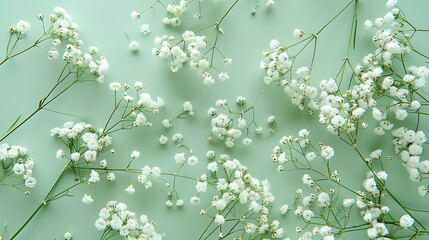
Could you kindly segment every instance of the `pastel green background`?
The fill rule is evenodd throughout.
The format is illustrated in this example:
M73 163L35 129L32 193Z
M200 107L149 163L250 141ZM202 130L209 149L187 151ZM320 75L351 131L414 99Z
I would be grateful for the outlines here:
M149 116L155 127L121 132L112 136L116 153L110 160L125 165L132 150L139 150L143 155L133 166L159 166L165 172L175 171L174 154L180 151L171 142L163 147L156 141L162 133L168 137L177 132L184 134L184 141L200 159L199 166L185 169L184 173L198 178L206 166L205 153L210 149L227 153L249 167L254 176L270 179L276 199L273 209L278 209L284 203L291 203L296 188L301 187L301 172L277 173L270 157L272 149L283 135L296 134L302 128L310 129L314 142L322 141L335 147L336 155L333 161L337 170L344 174L343 180L358 190L367 171L354 152L325 131L324 127L317 123L317 115L311 116L296 109L281 89L264 85L263 74L259 67L263 49L267 49L271 39L278 39L281 43L289 44L295 41L292 35L293 29L299 28L309 33L315 32L349 2L338 0L277 0L274 8L268 9L261 5L254 17L250 13L255 1L240 1L223 22L221 26L225 33L219 37L218 48L233 60L233 65L227 68L219 64L221 69L228 72L231 78L207 88L188 66L174 74L169 69L168 62L155 58L151 53L154 37L169 34L179 36L186 29L193 30L211 23L220 18L232 1L216 7L210 0L203 1L203 20L194 20L195 4L191 4L180 28L163 27L161 20L165 15L165 10L158 6L153 14L145 14L139 21L131 20L130 11L144 9L153 1L100 1L28 1L20 0L0 3L0 59L3 55L8 35L7 28L21 19L29 21L33 27L22 42L31 43L40 32L40 26L36 18L37 13L50 14L55 6L62 6L79 25L79 30L85 46L97 46L101 55L106 56L111 66L104 84L89 83L79 84L47 107L52 110L69 114L74 116L42 111L12 135L4 142L26 146L36 163L35 176L39 182L27 198L20 192L4 186L0 186L0 227L7 222L4 239L8 239L25 220L40 202L66 163L55 158L56 150L63 147L58 140L50 137L49 130L68 121L85 121L98 128L104 124L113 105L113 94L107 85L113 81L131 83L142 81L146 92L164 98L167 106L155 117ZM99 211L109 200L125 201L136 214L146 214L156 222L156 231L165 233L168 239L197 239L210 219L199 215L201 206L191 206L188 199L196 193L193 181L179 180L178 192L186 204L181 208L166 208L167 191L162 181L154 182L154 186L147 190L137 184L135 177L118 174L116 182L109 184L102 182L89 190L95 201L90 205L81 204L82 195L88 192L86 184L72 190L73 197L60 199L47 206L38 214L17 239L61 239L66 231L72 232L74 239L98 239L102 235L93 227ZM62 61L48 61L47 52L52 45L46 43L0 66L1 93L0 98L0 133L19 115L30 113L55 80L61 70ZM209 143L207 139L211 132L210 121L205 112L219 99L235 100L237 96L245 96L250 104L254 102L261 91L261 96L256 105L256 120L264 129L264 134L255 137L251 146L238 145L232 149L226 149L221 142ZM312 80L316 82L336 75L340 68L347 49L347 41L353 12L351 7L320 35ZM384 15L387 11L382 0L361 0L359 8L359 26L356 50L351 53L352 64L357 64L365 54L373 51L371 40L372 32L363 30L363 21ZM416 184L411 184L397 157L388 168L393 191L405 202L426 209L428 203L417 196ZM428 28L427 12L429 1L417 0L404 0L399 2L410 21L423 28ZM161 119L179 114L183 101L191 101L195 107L196 117L176 122L172 129L163 129ZM370 131L360 139L365 154L383 146L390 146L390 141L381 141ZM295 223L303 224L292 214L277 217L289 236L294 236ZM415 47L427 52L427 33L420 33L414 40ZM278 129L272 134L268 134L266 120L269 115L276 115ZM133 40L139 41L141 48L137 53L130 53L124 31ZM299 59L296 66L309 65L310 47ZM151 24L152 32L146 37L139 32L142 23ZM135 183L137 190L133 196L123 192L129 183ZM422 62L419 58L411 59Z

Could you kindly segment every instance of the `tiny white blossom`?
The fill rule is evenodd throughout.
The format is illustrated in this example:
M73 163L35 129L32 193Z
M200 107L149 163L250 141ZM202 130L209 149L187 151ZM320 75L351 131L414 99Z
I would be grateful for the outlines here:
M285 205L282 205L280 209L280 213L283 215L287 213L289 210L289 206L287 204L283 204Z
M57 159L61 159L64 158L65 154L63 150L61 149L59 149L56 153L56 157Z
M70 240L72 238L72 234L70 232L66 232L63 237L64 237L65 240Z
M401 227L405 228L406 229L410 227L414 224L414 219L410 216L407 214L406 214L402 216L399 221Z
M148 24L143 24L141 27L141 32L145 35L149 34L151 31L150 25Z
M140 152L136 150L132 151L131 155L130 155L132 159L136 159L139 158L140 154Z
M216 214L214 222L219 225L221 225L225 223L225 220L223 216L218 214Z
M328 146L322 146L321 155L324 158L328 159L328 160L332 158L334 155L334 149L332 147Z
M163 145L167 143L168 142L168 138L166 136L162 135L161 135L159 139L158 138L159 143Z
M130 51L134 52L138 51L140 46L138 42L133 40L134 41L130 41L129 46L128 46Z
M131 13L131 17L135 20L139 19L141 15L141 13L136 11L132 11Z
M22 34L23 34L30 30L31 25L26 21L22 20L20 20L16 25L16 30Z
M135 192L135 188L131 183L125 190L125 192L129 193L130 194L136 193Z
M92 195L87 194L86 193L82 199L82 202L85 204L90 204L94 201L91 196Z
M193 205L197 205L201 203L201 201L199 197L193 196L192 198L191 196L190 203Z
M113 82L109 84L110 89L115 92L119 90L121 88L121 84L117 82Z
M395 5L396 7L397 1L398 0L388 0L386 3L386 7L389 8L393 8Z
M293 36L297 38L301 38L304 34L304 32L300 29L294 29L293 34Z

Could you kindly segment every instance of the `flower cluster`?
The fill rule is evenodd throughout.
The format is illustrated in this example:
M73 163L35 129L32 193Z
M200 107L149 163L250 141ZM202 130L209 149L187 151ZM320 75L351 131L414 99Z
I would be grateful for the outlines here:
M266 74L263 81L267 84L275 83L280 84L284 78L287 73L292 69L293 63L293 59L289 56L285 47L281 45L279 41L275 39L272 39L269 44L271 51L263 50L263 54L266 60L260 62L260 68L264 70Z
M197 182L196 188L198 193L202 193L207 191L207 184L215 186L217 192L212 198L211 206L206 210L202 210L201 214L207 215L212 217L216 225L227 227L227 222L232 221L236 221L238 225L243 226L245 230L240 236L241 237L248 235L252 237L258 237L269 236L273 238L281 238L284 233L278 220L269 221L268 216L271 209L271 204L274 200L274 196L270 191L270 183L266 180L260 180L252 176L249 172L246 166L242 165L240 161L236 159L231 159L229 155L224 154L220 155L219 159L215 160L214 151L207 155L213 160L207 166L208 174L203 174ZM223 238L227 237L221 227L219 236ZM242 216L237 212L231 216L232 212L238 210L243 211ZM191 202L200 202L192 198ZM207 210L213 211L213 216ZM227 234L235 232L231 230Z
M104 82L106 72L110 68L107 59L103 56L98 59L94 59L94 54L98 53L96 47L90 47L88 53L84 53L81 48L83 46L83 42L80 38L78 31L77 33L78 25L74 22L73 22L70 15L61 7L56 7L53 14L49 16L50 22L50 26L48 31L49 37L53 39L53 47L48 52L49 59L55 59L59 57L59 53L57 47L61 46L63 42L67 42L62 58L68 63L83 71L87 69L94 75L96 76L99 83Z
M104 231L103 235L101 239L110 239L109 234L113 231L115 235L118 234L126 239L133 240L131 239L139 240L148 239L159 240L163 239L163 234L157 233L154 227L154 223L149 221L148 217L146 215L136 216L135 212L129 211L126 204L121 202L111 201L106 204L106 207L102 208L99 213L99 218L95 222L95 227L100 231Z
M407 67L403 62L405 73L403 74L395 71L392 67L393 62L411 51L411 46L409 42L410 36L405 33L404 26L407 22L402 18L400 10L395 7L396 3L387 2L386 6L391 10L384 17L378 18L373 21L367 20L364 25L369 29L375 27L377 31L372 39L377 50L364 57L362 64L358 64L353 70L355 82L351 84L348 90L344 92L336 79L322 80L319 84L319 90L309 84L310 74L310 69L306 67L297 68L296 72L298 79L286 80L285 76L292 68L293 58L290 58L286 50L277 40L271 40L270 45L271 51L263 51L268 61L262 61L260 66L266 73L264 80L267 84L276 83L283 86L291 101L301 109L304 109L304 102L308 98L308 106L311 114L314 110L320 110L319 117L319 122L326 126L327 130L335 135L344 132L355 138L354 133L358 128L366 128L368 124L361 121L367 112L372 112L373 118L380 123L374 130L375 134L381 135L395 127L388 113L392 112L396 120L402 121L411 113L419 112L422 105L420 101L424 99L419 91L425 84L429 72L428 68L421 66L414 66ZM388 105L383 106L384 102Z
M299 188L296 191L292 209L286 204L282 206L280 213L284 214L293 209L295 215L303 220L307 227L311 225L316 226L310 231L305 231L301 238L306 239L322 235L323 239L334 239L342 236L347 232L341 229L354 229L354 226L347 227L348 223L356 218L352 218L353 208L359 209L359 221L363 221L362 225L357 226L367 225L366 232L370 239L380 238L389 239L394 238L391 234L401 229L407 229L414 225L414 219L411 215L405 214L398 220L393 217L390 207L384 204L387 197L386 182L389 174L383 170L376 171L372 164L374 159L381 161L382 150L378 149L374 151L365 160L370 170L362 182L362 190L354 190L350 187L343 184L338 171L330 168L333 164L329 161L334 155L334 149L325 145L319 144L320 151L310 142L308 130L304 129L298 132L299 137L283 137L280 141L281 146L275 146L272 155L273 161L278 162L278 171L285 171L284 164L289 164L296 170L307 170L302 176L302 183L312 192L306 195L304 190ZM332 223L339 219L348 219L343 223ZM353 198L343 197L350 193L356 197ZM297 226L296 231L300 233L304 229ZM341 189L346 189L349 193L343 194ZM322 168L319 161L315 158L321 158Z
M403 165L407 170L410 179L415 182L420 182L422 179L421 174L427 174L429 171L429 160L421 160L420 157L423 151L423 145L427 140L424 131L419 131L409 130L403 127L401 127L391 131L394 138L393 143L395 147L395 152L399 154L403 162ZM420 188L419 192L421 196L422 195L426 195L427 192L425 188Z
M27 149L24 147L16 145L11 146L6 143L2 143L0 146L0 161L2 168L2 174L0 179L0 183L8 178L13 174L17 176L21 176L24 183L25 187L30 188L34 188L36 184L36 180L33 176L33 168L35 163L31 157L28 157L25 161L21 159L27 155Z
M285 164L293 164L296 160L291 153L291 150L297 150L294 145L297 144L300 149L306 149L311 144L309 138L310 132L306 129L301 129L298 133L299 137L295 137L291 135L287 136L283 136L279 141L280 145L276 145L272 150L271 159L278 164L277 170L280 172L285 170ZM305 159L309 162L313 161L316 157L320 157L326 161L328 161L335 156L335 151L331 146L320 143L317 150L312 145L313 151L306 151L304 155ZM306 181L307 185L311 185L312 187L311 181Z
M16 25L17 26L12 26L9 28L9 32L12 34L24 34L29 31L31 27L30 23L24 20L19 20Z
M166 17L163 19L163 23L166 25L170 25L174 27L178 26L182 23L181 22L180 16L187 11L188 7L188 2L185 0L181 0L180 2L171 4L168 4L166 8L168 14L172 15L174 17Z
M289 135L282 136L271 151L271 158L278 173L299 172L302 187L284 197L291 197L292 204L285 204L279 209L282 215L289 213L298 220L295 230L300 239L345 239L354 234L371 239L417 238L429 234L423 219L425 211L403 201L408 196L398 196L390 183L392 166L385 159L392 160L394 154L399 156L411 180L419 183L418 194L424 197L429 191L429 186L423 182L428 180L429 162L424 154L424 147L427 141L422 123L428 115L426 109L429 104L425 88L429 69L416 63L410 64L408 56L414 53L427 60L429 56L417 50L411 40L417 32L426 30L416 28L407 19L395 0L386 0L387 14L364 22L365 29L374 31L372 41L374 49L355 64L351 57L357 37L360 1L351 0L315 34L309 34L300 29L294 29L293 34L298 41L290 45L283 45L276 39L271 40L259 66L264 75L265 84L281 87L293 104L301 110L307 109L328 132L338 137L340 144L346 144L353 153L341 162L359 164L363 171L353 173L354 183L339 176L341 169L350 170L333 160L339 145L310 142L310 130L301 129L297 136ZM178 179L190 180L197 192L190 199L191 206L199 206L200 215L209 219L207 227L200 232L199 239L290 239L284 223L273 217L274 196L268 179L262 180L238 160L226 154L217 155L212 149L205 154L209 162L203 164L203 172L197 172L201 163L201 157L184 143L182 133L174 132L157 140L164 145L170 140L179 148L171 157L175 171L163 172L156 166L131 167L141 155L137 149L131 152L128 164L123 167L111 167L105 156L110 152L109 158L115 153L115 149L107 149L112 143L111 135L117 131L132 129L142 126L152 127L147 114L156 114L164 105L164 100L143 92L143 82L135 82L133 86L117 82L110 82L109 87L114 97L113 110L100 130L84 122L66 122L63 126L51 129L51 135L64 143L63 148L56 151L56 158L67 160L63 170L37 208L11 238L15 238L44 206L71 194L73 188L82 185L87 187L100 186L102 179L115 182L116 174L133 175L120 191L132 194L136 191L135 185L142 184L146 190L152 187L154 177L162 180L168 190L165 205L183 207L185 201L179 196ZM43 25L43 35L32 45L20 51L14 49L20 39L26 37L31 27L27 21L21 20L10 28L5 57L0 64L36 46L46 40L52 41L53 46L49 46L48 59L65 59L65 65L55 85L39 103L36 113L69 88L57 89L61 82L71 76L76 76L74 84L89 76L103 83L109 64L105 57L96 57L98 49L91 46L86 53L78 31L78 26L63 8L57 7L49 18L49 26L45 26L43 14L38 16ZM233 61L218 49L217 44L223 33L221 25L239 0L234 0L219 19L206 26L180 32L180 37L170 34L155 37L152 55L169 61L171 72L177 72L187 64L207 86L214 84L216 79L223 81L229 78L228 73L220 71L215 65L222 62L214 58L219 53L227 67ZM262 133L262 127L256 123L255 104L248 106L246 98L240 96L234 101L219 99L207 112L211 130L209 141L220 141L222 146L232 148L239 142L250 145L254 136ZM117 237L131 240L164 239L164 234L156 233L153 222L145 215L138 216L122 202L110 201L100 211L94 227L102 233L100 239L105 240ZM320 33L350 9L354 8L346 53L342 66L335 77L316 80L312 72L318 60L315 56ZM0 143L0 185L35 187L36 181L33 175L34 160L26 158L27 148ZM143 12L132 11L131 15L135 20L158 4L166 9L166 17L161 21L170 28L182 25L183 15L195 5L198 12L194 17L201 18L203 1L176 0L166 3L156 0ZM390 155L384 143L377 144L379 148L368 154L362 150L361 135L370 124L375 124L371 135L379 136L391 131L394 153ZM175 120L195 116L194 106L189 100L182 104L178 116L162 119L162 131L172 127ZM314 47L309 65L297 66L296 59L314 40ZM270 115L267 119L270 134L277 129L276 116ZM257 0L252 15L263 1L268 8L280 2L273 0ZM90 205L94 200L89 190L80 201ZM139 42L129 40L129 51L139 51ZM151 33L150 26L144 23L139 30L144 35ZM63 180L73 174L74 179L69 186ZM22 125L20 121L11 125L12 132ZM296 46L304 46L294 54L290 49ZM180 171L187 166L194 167L192 171ZM71 234L67 231L63 239L72 239ZM211 0L217 5L227 0ZM167 181L164 176L171 177L173 181ZM158 146L166 151L169 146ZM408 126L415 119L416 125Z
M176 72L182 68L184 63L190 59L195 62L195 66L202 61L198 66L203 71L209 69L209 62L204 59L200 59L201 55L200 50L206 47L206 36L196 36L194 32L190 31L187 31L182 34L182 40L178 43L174 44L169 42L175 41L175 37L171 36L156 37L154 41L155 46L152 50L152 54L159 57L163 59L167 58L171 58L170 67L173 72ZM178 46L183 41L183 47Z
M185 62L190 61L191 68L202 78L205 85L211 85L215 83L215 77L208 71L212 68L213 62L210 62L206 55L207 53L200 52L206 47L207 39L205 35L199 36L193 32L188 30L182 34L181 40L176 43L172 43L176 38L173 36L156 37L154 41L155 46L152 50L152 54L162 59L171 58L170 67L171 71L176 72L182 68ZM227 80L229 77L228 73L220 72L217 77L222 81ZM230 65L232 61L230 58L225 57L224 60L225 65ZM214 46L211 51L214 51Z
M162 124L165 128L169 128L173 126L173 122L177 119L184 119L188 117L191 117L195 115L194 109L192 104L190 101L186 101L182 106L182 112L177 115L176 117L172 118L167 118L163 120L162 119Z
M152 127L152 123L148 121L145 112L151 112L155 114L164 106L164 100L158 96L156 100L152 98L150 94L145 92L141 93L139 92L143 87L143 83L138 81L134 83L134 89L136 92L136 97L131 96L128 91L131 87L127 84L123 84L124 91L120 100L117 99L118 91L122 88L122 84L118 82L113 82L109 84L110 89L115 93L115 108L112 114L118 110L119 108L123 108L122 115L120 116L121 128L125 129L134 127L138 127L144 125L148 127Z
M109 146L112 142L112 138L108 135L106 135L103 129L95 130L91 124L87 124L83 122L73 123L72 121L64 123L63 127L57 127L51 130L51 136L57 137L63 139L64 142L68 143L69 148L71 151L69 156L62 149L58 150L56 154L57 158L66 158L74 162L78 162L83 160L87 163L93 162L96 160L99 153L104 147Z
M144 185L146 189L151 187L152 186L152 182L149 179L150 175L152 177L159 178L161 174L161 171L159 167L152 167L152 168L146 165L141 170L141 175L140 173L137 177L138 182Z
M299 109L303 110L305 105L305 100L309 99L307 105L311 112L312 111L319 109L319 103L316 99L318 92L317 88L311 86L309 81L310 79L310 71L308 67L301 67L296 70L296 74L298 77L298 79L293 79L289 81L283 79L281 83L284 88L285 93L287 93L291 100L292 104L296 105Z
M387 1L386 6L391 10L383 17L377 18L373 21L368 20L364 23L368 29L373 28L377 29L373 39L374 44L377 48L374 53L369 54L365 56L362 65L358 65L355 70L357 74L357 81L361 82L360 85L364 84L368 94L375 95L374 98L389 98L388 104L383 106L371 98L364 104L372 108L372 116L380 124L374 130L377 135L384 135L385 131L392 130L393 140L393 144L395 148L395 153L400 155L404 166L407 170L410 179L415 182L420 182L422 179L421 174L426 174L429 170L429 161L419 159L423 151L423 145L427 140L423 131L415 130L409 130L402 126L394 128L393 119L399 124L408 117L410 113L415 113L420 114L422 107L422 103L427 101L423 96L424 92L420 90L425 86L426 80L429 74L429 69L424 66L418 66L412 65L407 67L405 62L402 62L404 69L404 73L398 73L391 67L398 56L403 56L411 52L410 37L404 29L404 24L408 22L403 18L401 11L396 7L396 1ZM418 188L419 195L425 196L427 192L427 188L423 186Z
M246 132L246 136L242 140L243 145L249 145L252 143L252 139L248 136L250 127L253 125L255 128L255 132L259 134L262 132L262 127L257 125L254 118L248 120L245 119L245 115L250 112L253 114L250 114L254 117L254 105L248 108L244 108L246 101L245 97L239 96L236 100L237 105L239 105L239 110L236 112L232 110L228 100L226 99L220 99L216 101L215 107L210 107L207 113L211 118L212 135L208 140L218 139L224 141L225 145L230 148L234 146L236 141L242 136L243 131ZM271 123L275 122L275 119L273 119Z

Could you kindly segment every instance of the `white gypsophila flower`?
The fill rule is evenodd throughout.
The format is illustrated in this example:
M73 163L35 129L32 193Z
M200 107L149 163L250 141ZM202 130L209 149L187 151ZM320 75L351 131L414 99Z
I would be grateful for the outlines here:
M129 43L129 47L128 45L130 51L135 52L139 50L140 44L136 41L132 40L134 41L130 41Z
M324 226L319 229L319 233L323 236L327 236L331 235L331 232L332 228L328 226Z
M377 149L370 153L370 157L374 159L379 159L381 157L382 151L381 149Z
M64 158L65 154L63 150L61 149L59 149L56 153L56 157L57 159L61 159Z
M104 159L100 161L100 166L103 168L107 168L107 161L108 160Z
M206 155L207 159L211 160L215 158L216 154L215 151L211 150L210 150L208 151L207 151Z
M191 204L195 206L195 205L199 205L201 202L200 198L196 196L192 196L194 197L191 197L190 202Z
M242 143L245 145L249 145L253 142L251 138L245 137L244 139L243 137Z
M367 19L364 23L365 30L366 28L367 30L373 27L374 25L372 21L368 20Z
M273 39L271 40L269 45L271 49L276 49L280 46L280 42L276 39Z
M215 162L211 162L207 165L207 169L211 172L216 172L218 169L218 164Z
M322 157L328 159L328 160L331 159L334 155L334 149L332 147L323 145L321 149L321 153L320 153Z
M197 181L196 188L197 192L206 192L207 190L207 182L205 181Z
M369 192L375 194L373 193L378 193L379 190L378 190L376 182L374 179L375 178L369 178L364 180L363 185L364 189Z
M132 159L136 159L140 157L140 152L136 150L133 150L130 156Z
M221 225L225 223L225 219L224 219L223 215L219 215L218 213L215 217L214 221L217 225Z
M134 194L135 193L135 189L134 185L131 184L129 185L128 186L125 190L125 192L129 193L130 194Z
M311 210L307 209L308 210L304 210L302 216L304 220L309 221L310 221L313 216L314 218L314 214Z
M90 204L94 201L91 196L92 195L86 194L85 193L82 199L82 203L86 204Z
M172 126L172 122L171 119L163 119L162 121L162 125L166 128L170 128Z
M422 186L419 186L417 190L419 195L422 196L426 196L428 192L428 190L426 186L420 185Z
M397 0L388 0L385 5L386 5L387 8L392 8L396 6L397 2Z
M99 173L96 171L95 170L91 170L90 177L88 180L88 184L91 185L100 181Z
M176 202L176 206L180 207L184 205L184 201L181 199L177 199Z
M384 171L380 171L376 173L377 178L381 180L387 180L388 174Z
M139 81L136 81L134 84L134 88L137 90L141 90L143 87L143 83Z
M54 39L52 43L53 45L57 47L61 45L61 40L59 39Z
M175 162L178 164L182 164L186 161L185 154L186 153L181 152L183 153L176 153L174 157Z
M308 138L308 137L310 133L311 132L306 129L301 129L298 133L298 135L302 138Z
M301 38L304 34L304 32L300 29L294 29L293 34L293 36L297 38Z
M141 27L141 33L145 34L143 35L148 35L151 31L150 25L148 24L143 24Z
M229 73L224 72L220 72L218 75L218 78L222 81L224 81L230 78L228 74Z
M168 137L167 137L163 135L161 135L158 140L160 144L164 145L165 144L168 142Z
M198 164L198 158L196 156L192 155L193 156L188 157L187 162L188 165L193 166L197 164Z
M75 152L70 155L71 159L72 160L76 162L77 161L80 159L80 153L79 152Z
M70 240L72 238L72 234L70 232L66 232L63 237L64 237L65 240Z
M24 176L24 180L25 178L24 185L28 188L34 188L36 186L36 182L37 182L35 178L30 176L31 177L29 177L25 175Z
M137 11L133 10L131 13L131 17L135 20L139 19L141 17L141 13Z
M162 240L163 236L162 234L156 233L154 226L154 222L149 220L147 216L143 214L139 217L133 212L127 209L127 205L123 203L115 201L111 201L107 203L105 207L100 210L99 217L95 222L95 227L100 231L104 230L108 228L115 231L118 231L118 234L122 236L126 239L140 239L141 235L151 239L158 240Z
M355 202L355 200L350 198L348 199L344 199L343 202L343 206L346 207L351 207Z
M89 49L89 53L92 54L96 54L98 52L98 48L95 46L90 46Z
M269 7L273 6L274 4L275 6L275 1L273 0L265 0L265 5Z
M20 20L16 25L16 31L17 31L22 34L23 34L30 30L31 24L30 26L29 22L22 20Z
M121 84L118 82L113 82L109 84L110 89L115 92L119 90L121 88Z
M414 220L410 215L406 214L402 216L399 221L401 227L405 228L406 229L410 227L414 224Z
M226 66L230 66L232 63L232 59L228 57L224 57L223 61Z
M59 57L59 53L56 48L51 48L48 52L48 59L57 59Z
M111 182L114 181L115 181L116 177L114 173L112 172L111 172L107 174L106 179Z
M172 207L173 206L173 202L171 200L167 200L166 203L165 203L167 207Z
M283 204L285 205L282 205L280 209L280 213L283 215L287 213L289 210L289 206L287 204Z
M186 113L187 111L190 116L194 115L193 114L193 107L191 102L189 101L185 101L187 102L184 102L183 107L183 109Z
M183 135L180 133L175 133L174 135L173 133L172 140L173 141L177 143L177 144L181 143L183 139Z

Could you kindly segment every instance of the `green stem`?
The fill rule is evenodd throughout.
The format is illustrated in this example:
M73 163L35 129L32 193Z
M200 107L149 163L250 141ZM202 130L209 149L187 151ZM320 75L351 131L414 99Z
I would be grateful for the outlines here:
M11 240L15 239L18 235L30 222L38 212L52 200L50 197L50 196L55 189L66 172L69 168L69 164L72 162L69 162L58 177L43 200L40 204L35 210L24 223L15 233L10 239Z
M319 29L315 35L318 35L319 34L332 22L347 9L348 6L352 4L352 3L356 1L357 0L352 0L344 7L332 18L320 29Z
M414 219L417 224L425 230L426 230L426 228L410 211L400 203L400 202L395 196L392 192L390 192L388 188L385 187L385 186L370 167L369 168L368 164L364 164L367 166L374 176L374 177L377 181L389 195L399 206L401 208L409 215ZM357 152L361 159L365 162L365 159L357 148L357 147L352 148Z
M40 43L46 40L51 38L51 36L46 36L48 37L42 38L47 34L43 34L41 37L36 40L33 44L22 50L14 54L10 55L11 52L15 46L15 45L12 47L10 51L0 63L0 66L10 59L15 57L26 52L31 49L35 47Z
M213 31L213 30L218 29L220 25L225 18L238 2L240 0L235 0L235 1L229 8L225 13L220 19L221 20L217 21L214 25L215 26L208 35L207 39L208 37L209 39L209 37Z
M68 89L78 81L76 80L74 81L64 89L50 99L49 101L45 102L47 99L58 86L61 83L72 73L70 72L67 74L53 86L45 97L43 97L38 106L33 112L11 129L4 135L0 138L0 142L1 142L25 123L29 120L36 114L54 100L61 95ZM61 76L63 72L62 72L60 76Z

